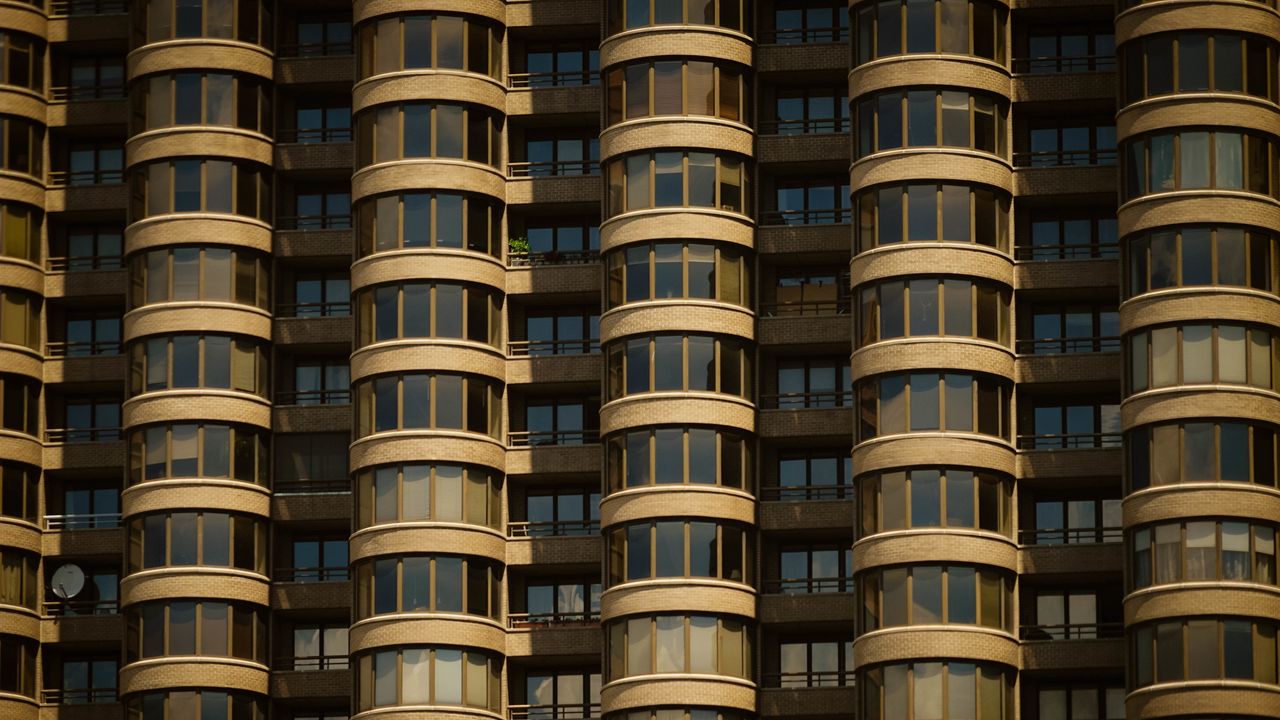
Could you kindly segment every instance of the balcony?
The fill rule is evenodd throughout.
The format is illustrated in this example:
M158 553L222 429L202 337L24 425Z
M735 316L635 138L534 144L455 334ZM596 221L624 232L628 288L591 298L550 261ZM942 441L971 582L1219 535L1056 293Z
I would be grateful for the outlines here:
M52 189L90 187L113 185L121 185L125 182L123 169L94 169L92 170L51 170L48 174L48 187Z
M1016 354L1021 355L1041 355L1116 352L1120 351L1120 338L1116 336L1104 336L1102 337L1077 337L1021 339L1016 342Z
M272 580L276 582L311 583L334 582L344 582L350 580L349 568L345 566L328 566L324 567L273 568Z
M512 89L539 89L569 87L595 86L600 84L600 72L595 70L581 70L577 71L540 72L530 73L508 73L508 86Z
M1091 72L1114 72L1116 68L1115 54L1103 55L1045 56L1013 58L1012 65L1014 75L1046 75L1073 74Z
M121 440L121 427L88 427L86 428L69 428L49 429L45 431L44 442L50 444L76 444L89 443L112 442Z
M548 251L532 251L522 248L518 250L514 244L509 249L507 255L508 265L512 267L531 267L577 265L593 265L599 261L599 251L595 249L567 251L556 250Z
M274 401L276 406L292 406L299 407L329 405L348 405L352 402L349 388L336 389L302 390L276 392Z
M598 703L586 705L508 705L508 720L598 720L601 716L601 710Z
M576 537L589 536L598 536L600 529L598 520L568 520L564 521L533 521L507 522L507 537L514 538Z
M280 46L277 51L276 80L278 84L338 83L349 85L353 82L355 66L353 46L350 40L286 45Z
M1087 528L1040 528L1020 531L1018 537L1021 546L1047 546L1119 543L1123 541L1123 529L1119 527L1089 527Z
M1121 432L1109 432L1107 433L1074 433L1018 435L1017 440L1018 450L1025 451L1071 449L1121 448Z
M94 529L107 529L120 527L122 515L117 511L116 513L105 513L50 515L44 515L44 529L50 531L70 531Z
M802 45L840 43L847 44L849 39L849 28L845 26L808 26L796 28L782 27L758 33L757 42L763 45Z
M114 686L109 688L52 689L41 689L41 703L48 705L90 705L113 704L118 702L117 690Z
M762 409L781 409L832 408L851 408L853 404L853 395L851 390L838 391L798 392L776 394L761 394L760 399L760 405Z
M66 618L111 615L117 615L119 611L119 605L117 600L84 600L80 601L72 600L43 601L42 616L50 618Z
M508 627L512 629L525 629L536 628L598 626L600 621L600 615L598 611L534 613L508 613Z
M100 356L115 356L121 354L121 344L119 340L97 340L93 341L63 342L47 342L45 350L46 356L50 358L80 358Z
M1015 152L1013 158L1014 168L1051 168L1093 166L1115 166L1117 159L1117 150L1113 148L1089 148L1091 149L1033 151Z
M1093 623L1054 625L1021 625L1020 630L1020 639L1025 642L1087 640L1119 638L1123 636L1123 623Z
M271 665L272 670L278 672L297 672L329 670L346 670L350 667L348 654L341 655L315 656L297 656L276 658Z
M810 577L808 578L788 578L765 581L762 585L763 593L794 595L852 592L854 583L851 577Z
M515 448L529 447L568 446L579 446L599 443L599 430L574 429L572 430L525 431L513 431L508 433L508 447Z
M509 357L529 357L533 358L566 355L577 355L597 353L600 351L599 339L581 339L577 340L535 340L509 341L507 353Z
M768 211L761 213L760 220L762 226L835 225L848 225L851 221L851 208L834 209L786 210Z
M760 493L762 501L804 502L853 499L855 486L851 484L839 484L837 485L776 486L762 487Z
M350 59L354 56L354 48L351 40L327 40L322 42L286 44L280 45L277 49L277 57L283 59L331 57L342 57Z
M590 160L569 160L565 161L519 162L508 162L508 178L534 178L596 176L600 176L600 167L598 161Z
M854 674L851 669L846 671L830 670L818 670L766 673L761 674L765 688L798 688L841 687L852 686L854 681Z
M60 17L78 17L128 14L129 9L128 0L52 0L49 4L49 14L51 18Z

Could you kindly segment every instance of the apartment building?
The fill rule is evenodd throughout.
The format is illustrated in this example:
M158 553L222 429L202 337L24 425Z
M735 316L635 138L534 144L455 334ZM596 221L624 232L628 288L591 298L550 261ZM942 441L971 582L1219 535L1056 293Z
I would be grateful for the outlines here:
M1280 716L1277 574L1280 284L1280 15L1271 1L924 0L0 0L0 717L16 720L309 720L458 718L512 720L1085 720L1258 720Z

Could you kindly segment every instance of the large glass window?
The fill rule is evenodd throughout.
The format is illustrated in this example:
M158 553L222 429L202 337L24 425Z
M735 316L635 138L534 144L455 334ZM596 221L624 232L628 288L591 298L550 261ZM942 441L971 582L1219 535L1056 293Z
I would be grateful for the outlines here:
M1196 616L1185 619L1140 625L1128 629L1131 645L1130 679L1132 687L1144 687L1155 684L1191 680L1243 680L1273 685L1277 684L1277 627L1274 622L1256 621L1249 618L1221 618Z
M13 202L1 202L0 207L0 256L38 263L41 256L41 230L43 222L43 213L37 208Z
M707 299L747 306L751 303L750 292L753 284L752 263L746 250L737 246L692 242L660 242L633 245L610 252L605 258L608 288L607 303L609 309L633 302L674 298Z
M1087 209L1060 208L1056 206L1029 210L1029 232L1023 232L1017 241L1017 259L1041 261L1074 260L1115 257L1118 252L1118 239L1117 222L1113 210L1092 208Z
M840 641L837 635L819 640L781 639L778 644L778 670L776 686L784 688L834 687L854 686L852 641ZM766 675L766 685L774 686L773 678Z
M974 432L1009 439L1010 431L1009 402L1010 388L1007 382L999 378L965 373L923 372L887 375L860 381L856 390L860 407L859 413L858 442L879 436L908 432Z
M356 115L357 167L398 160L430 157L464 159L497 167L501 159L501 117L492 110L473 105L434 103L405 103L378 106L366 109Z
M16 289L0 287L0 343L18 345L37 350L41 347L40 336L40 315L42 304L40 296Z
M1148 292L1177 287L1196 287L1213 285L1243 287L1273 293L1277 291L1276 266L1276 238L1269 233L1240 226L1189 226L1159 230L1126 237L1124 257L1123 288L1126 297L1133 297Z
M501 294L484 287L451 283L406 283L395 285L385 285L363 288L356 293L357 319L357 335L359 346L392 339L432 337L465 339L497 346L501 327Z
M1116 161L1116 133L1113 118L1102 119L1074 118L1067 125L1062 118L1045 121L1029 121L1028 137L1023 152L1015 152L1014 165L1020 167L1058 167L1069 166L1114 165Z
M41 95L44 95L44 79L45 43L37 37L10 30L0 31L0 84L12 85L32 90Z
M606 439L607 455L606 473L608 490L614 493L625 488L667 484L697 484L718 485L751 491L753 446L740 433L712 428L674 426L630 431L612 435Z
M41 593L41 584L38 574L39 558L28 553L5 547L0 553L0 605L8 605L25 608L32 611L39 611L39 600Z
M472 557L440 555L409 555L397 557L382 557L355 564L356 584L356 600L355 617L359 620L382 614L423 612L464 613L497 619L500 613L502 587L501 566L491 561Z
M879 151L911 147L961 147L990 153L1007 158L1007 103L995 96L958 90L913 89L865 96L857 104L857 157L861 158Z
M1243 520L1205 518L1177 523L1165 523L1137 528L1130 532L1130 584L1133 589L1184 581L1210 581L1219 580L1273 585L1277 584L1276 563L1276 528L1274 524L1251 523Z
M1260 327L1206 323L1202 324L1159 327L1132 333L1126 337L1127 357L1127 385L1130 393L1169 386L1213 383L1247 385L1269 389L1280 389L1280 347L1272 333Z
M746 159L735 155L696 151L663 151L651 153L638 153L612 159L605 164L608 189L606 216L611 217L625 212L668 207L701 207L743 214L750 214L750 169Z
M267 396L267 347L260 341L246 336L210 335L158 336L135 341L129 347L130 367L130 394L135 395L151 391L200 387L230 389Z
M359 251L362 256L389 250L437 248L465 249L501 258L505 243L501 235L501 205L494 200L482 196L440 192L406 193L382 195L362 200L356 206Z
M653 578L676 577L707 577L751 584L754 567L754 535L744 526L707 520L668 519L653 522L635 523L611 528L607 534L608 585Z
M463 522L495 528L500 526L501 475L475 466L416 464L382 466L360 472L356 477L357 507L357 527L362 528L381 523L426 521Z
M155 425L133 429L129 434L129 483L172 478L226 478L263 485L267 484L270 465L266 432L245 426L208 423L183 423L185 424Z
M1130 493L1147 487L1189 482L1250 482L1275 488L1277 480L1276 439L1277 427L1269 424L1239 421L1206 419L1197 422L1161 423L1137 427L1129 431L1124 444L1128 457L1127 485Z
M761 133L788 136L806 134L824 134L849 132L850 110L847 98L847 87L780 87L776 89L773 119L764 123ZM846 190L844 199L847 203L848 194Z
M501 659L481 651L444 646L406 646L401 648L363 653L355 658L356 709L360 711L396 705L411 705L464 706L485 709L495 713L501 711Z
M19 432L34 436L39 432L40 382L19 376L0 373L0 428Z
M862 64L877 58L907 53L934 53L965 54L992 60L1002 65L1006 62L1005 36L1007 11L1001 6L979 0L886 0L862 4L853 13L856 64Z
M635 337L613 343L605 348L608 394L610 400L641 393L678 391L717 392L750 399L754 397L753 349L747 341L735 338L697 335L662 335Z
M949 278L912 278L862 286L858 289L859 309L855 334L858 347L882 340L916 336L952 336L977 338L1008 345L1010 341L1009 322L1011 293L1007 288L988 282Z
M133 516L129 521L129 541L128 572L132 573L151 568L183 566L230 567L266 575L267 552L267 521L250 516L206 511L202 512L190 511Z
M776 459L776 477L766 478L762 493L766 499L794 501L839 499L850 496L852 485L852 466L848 448L831 450L818 448L808 451L782 451Z
M859 220L855 230L857 251L862 252L880 246L908 241L974 243L1009 252L1009 197L1002 192L987 187L949 184L913 184L884 186L860 191L855 198Z
M154 216L172 213L218 213L235 214L271 222L271 175L269 169L249 161L190 158L138 164L131 169L131 190L130 213L134 221Z
M615 34L626 30L654 25L675 24L712 25L740 32L749 32L752 7L752 0L609 0L607 6L607 34Z
M128 609L126 617L126 662L131 663L143 659L166 656L195 656L236 658L266 665L268 639L266 610L248 604L209 600L174 600L134 604Z
M1020 535L1021 542L1030 545L1083 544L1120 542L1122 520L1120 498L1071 498L1065 499L1049 498L1043 499L1037 498L1034 505L1034 530L1024 530Z
M1126 140L1122 148L1121 192L1123 201L1149 194L1178 190L1209 189L1246 191L1275 197L1277 193L1277 175L1273 168L1277 155L1276 140L1269 136L1233 129L1203 128L1137 136Z
M746 69L735 64L708 61L676 59L616 66L606 72L606 112L609 125L637 118L653 116L710 116L746 123L751 114L747 102L750 81Z
M754 677L753 629L742 620L708 615L664 615L634 616L612 620L606 624L605 641L606 678L610 681L638 675L677 673L712 674L748 679Z
M1113 24L1108 22L1100 25L1048 25L1032 26L1027 37L1026 58L1015 58L1015 71L1036 74L1075 73L1107 71L1115 71L1115 41Z
M899 720L903 718L942 720L1010 720L1014 719L1013 673L993 664L950 661L933 661L885 665L860 669L857 681L863 720Z
M1044 355L1070 353L1114 352L1120 349L1118 312L1114 303L1100 304L1075 303L1063 305L1038 303L1020 308L1021 325L1017 345L1017 353Z
M357 31L358 80L381 74L423 68L464 70L500 79L502 68L502 30L495 23L479 17L423 14L382 17L362 24Z
M135 81L135 89L130 95L133 106L134 132L174 126L219 126L236 127L271 135L274 128L269 84L255 76L226 73L183 72L151 76Z
M1013 486L1009 478L992 472L958 468L918 468L860 476L857 481L860 493L859 537L865 537L879 532L928 527L941 527L982 530L1008 536L1012 534Z
M153 303L175 301L233 302L265 309L270 306L269 282L271 274L268 257L248 249L211 246L187 246L149 250L132 255L130 259L130 308L136 308Z
M859 630L860 634L888 627L912 625L959 624L978 625L1012 633L1014 620L1013 597L1014 579L1010 573L992 568L967 566L914 565L879 569L861 573L858 578L861 609Z
M145 32L145 42L153 43L171 39L202 38L231 39L271 47L274 33L272 15L274 3L263 0L144 0L133 5L134 23L137 45L143 44L142 36Z
M394 430L431 429L463 430L499 437L500 429L501 387L493 381L476 376L437 373L421 374L386 375L355 382L358 438L374 433Z
M1175 93L1241 93L1275 101L1277 97L1277 46L1274 41L1260 36L1231 33L1180 32L1150 35L1125 43L1119 51L1122 79L1121 102L1126 105L1149 97Z
M0 114L0 169L7 170L32 176L39 180L43 179L44 140L46 131L44 126L21 117Z
M36 699L36 660L39 643L35 640L11 634L0 634L0 692L12 693Z
M132 694L124 701L127 716L134 720L225 720L265 720L267 716L267 702L265 698L245 693L209 689L199 690L178 690ZM337 720L328 716L312 717L316 720ZM299 716L299 720L307 716Z
M23 520L32 523L36 523L39 492L39 472L37 468L6 461L0 461L0 516Z

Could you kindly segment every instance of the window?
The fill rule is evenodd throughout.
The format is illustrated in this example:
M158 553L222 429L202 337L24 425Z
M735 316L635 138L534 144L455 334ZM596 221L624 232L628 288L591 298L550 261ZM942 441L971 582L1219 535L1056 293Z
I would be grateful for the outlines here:
M1135 589L1183 581L1210 581L1217 580L1275 585L1277 581L1276 568L1276 526L1272 524L1247 522L1239 519L1222 519L1205 518L1178 523L1167 523L1136 528L1130 532L1130 586Z
M857 153L858 159L880 151L907 147L956 147L972 149L1006 157L1007 103L995 96L958 90L913 89L866 96L858 102Z
M273 438L273 453L275 461L275 472L273 478L274 491L277 495L290 493L335 491L350 492L347 446L349 442L348 434L310 433L276 433Z
M1099 27L1065 27L1039 26L1031 28L1027 40L1027 57L1020 62L1015 62L1015 71L1037 74L1075 73L1105 71L1115 71L1115 43L1113 27L1109 24Z
M42 302L39 296L17 289L0 287L0 343L23 346L35 350L40 350L40 317Z
M593 262L599 250L599 218L578 218L557 216L550 217L527 218L525 222L524 235L518 235L513 223L507 258L510 265L515 266L564 263Z
M72 58L67 62L65 100L72 102L122 98L125 92L125 70L123 58L110 56L78 57ZM36 87L43 85L37 81Z
M308 186L297 188L292 199L296 214L293 218L277 218L277 226L291 226L294 230L351 229L351 204L349 191L345 189L333 189Z
M1280 388L1280 378L1275 366L1280 355L1274 335L1262 328L1220 324L1199 324L1155 328L1129 334L1126 339L1128 351L1128 388L1131 394L1152 388L1211 383L1246 385L1274 390Z
M154 75L135 81L136 91L132 93L134 133L169 127L202 125L240 128L270 136L274 128L271 85L254 75L207 72L179 72Z
M68 705L93 704L108 704L117 702L117 683L118 661L114 658L89 658L81 656L65 657L56 671L60 675L60 679L56 676L47 678L43 684L47 686L58 687L61 691L58 697L59 704ZM54 676L55 669L46 665L47 671Z
M974 432L1009 440L1009 384L1002 379L965 373L923 373L895 374L866 379L858 383L859 412L858 441L862 442L879 436L907 432Z
M1148 194L1179 190L1205 189L1236 190L1275 196L1277 179L1269 164L1276 155L1275 140L1269 136L1228 129L1186 129L1178 132L1141 135L1127 139L1122 149L1123 161L1121 171L1122 202Z
M299 57L342 56L353 54L352 29L349 14L331 18L305 13L298 13L295 29L297 44L294 54ZM287 56L291 55L283 48L280 56Z
M75 481L69 480L64 483L61 499L61 517L46 515L46 527L72 530L119 527L120 523L120 491L117 480L104 482L98 481ZM57 498L48 498L51 502Z
M121 316L119 311L105 310L107 311L70 311L65 314L62 341L48 343L48 354L52 356L83 357L98 355L114 355L120 353Z
M778 579L774 589L784 594L799 594L845 592L853 590L852 565L852 548L823 545L782 545L778 551Z
M324 103L315 101L301 103L294 110L294 135L291 141L304 144L327 143L346 143L352 140L351 110L349 103L339 104Z
M150 250L132 255L130 259L130 307L135 308L154 303L196 301L233 302L265 309L270 307L269 290L270 271L269 258L248 249L211 246L188 246Z
M816 43L845 42L848 38L848 24L849 18L846 7L832 3L827 0L783 0L774 8L774 42L785 45Z
M909 241L974 243L1009 252L1009 197L1001 191L985 187L950 184L913 184L884 186L860 191L856 198L859 221L855 230L858 253L880 246Z
M1029 233L1024 234L1017 248L1017 259L1041 261L1064 260L1074 260L1115 257L1118 251L1118 233L1114 211L1103 215L1095 211L1067 211L1033 208L1030 212Z
M689 709L665 707L658 707L623 713L612 713L604 716L610 720L744 720L748 717L738 712L713 708L700 707Z
M889 0L861 5L854 14L854 57L859 65L877 58L907 53L933 53L966 54L991 60L1001 65L1006 63L1005 31L1007 11L994 3L960 0Z
M359 346L395 339L432 337L462 339L497 346L500 338L502 294L492 289L477 285L440 282L435 283L424 282L382 285L362 288L355 293Z
M479 17L424 14L411 14L379 18L362 24L357 30L358 80L386 73L424 68L459 70L500 78L502 67L502 31L494 22Z
M584 132L575 128L552 130L531 129L525 132L523 161L508 162L508 173L509 177L539 177L593 175L599 175L599 156L598 141L594 130Z
M39 469L8 461L0 461L0 516L23 520L30 523L36 523L39 491Z
M292 566L291 570L293 582L320 582L343 581L348 579L348 539L346 535L332 537L297 537L292 540Z
M849 449L834 450L815 449L807 452L787 451L778 454L776 469L776 486L764 488L765 498L786 501L795 501L841 499L850 496L852 485L852 467Z
M1030 405L1031 416L1024 419L1023 425L1030 427L1030 434L1019 438L1020 449L1095 448L1120 447L1120 410L1118 402L1089 402L1087 398L1076 398L1071 401L1033 398L1027 397L1022 400L1023 406Z
M67 149L66 171L51 173L51 183L56 185L78 187L123 183L124 150L123 146L112 142L72 142Z
M598 442L598 431L594 426L598 424L599 397L577 398L548 398L528 397L525 402L524 430L510 432L508 440L510 446L522 446L579 445Z
M999 284L956 277L913 277L906 279L861 286L856 292L859 302L855 335L859 348L879 341L905 337L940 336L975 338L1008 346L1009 339L1011 291Z
M850 196L848 180L808 179L802 180L779 178L776 187L776 223L784 225L806 225L847 223L850 219ZM771 221L774 214L769 213Z
M0 149L0 169L26 174L34 177L38 180L43 179L43 159L45 130L44 126L16 116L0 115L0 135L3 139Z
M577 42L531 42L526 45L524 60L525 73L514 73L510 74L511 88L542 88L580 86L598 84L599 54L594 43L585 46Z
M143 659L166 656L199 656L237 658L265 665L268 639L265 610L246 604L207 600L172 600L131 605L127 612L126 637L126 664Z
M358 238L360 255L365 256L378 252L403 249L436 248L464 249L501 258L505 242L501 236L501 205L494 200L479 196L440 192L386 194L361 200L356 207Z
M959 624L977 625L1012 633L1014 619L1013 608L1014 577L1008 572L993 568L966 566L911 565L866 571L859 574L860 600L862 606L860 634L884 628L910 625Z
M1244 287L1271 293L1277 292L1275 264L1276 239L1268 233L1238 226L1187 226L1134 235L1126 239L1124 257L1125 270L1122 274L1125 298L1167 288L1206 286L1212 285Z
M474 105L435 103L404 103L374 106L356 114L357 169L378 163L426 157L466 160L498 167L501 159L501 117L492 110Z
M45 56L45 43L37 37L23 33L10 30L0 31L0 83L24 88L34 91L40 95L44 95L44 80L43 75Z
M132 429L129 435L129 483L171 478L199 477L204 478L221 478L266 485L270 468L266 432L246 426L209 423L156 424Z
M667 207L700 207L750 215L750 169L746 159L736 155L696 151L662 151L653 153L636 153L615 158L605 163L609 194L606 200L606 216L611 217L626 212Z
M762 303L761 311L764 316L771 317L798 315L836 315L848 313L850 305L848 275L841 273L835 273L827 268L812 268L779 267L774 270L774 303Z
M599 531L599 493L594 489L542 489L531 487L525 499L526 522L513 522L509 525L510 535L517 537L523 536L534 537L597 535Z
M344 624L335 626L319 625L295 626L293 630L293 652L289 669L297 671L347 669L348 665L348 626Z
M1031 710L1030 703L1035 701L1039 717L1046 720L1076 718L1096 718L1104 720L1124 720L1126 716L1124 702L1126 692L1123 686L1103 686L1079 684L1074 684L1067 686L1041 685L1035 693L1024 697L1024 712Z
M1121 594L1117 589L1108 588L1100 590L1073 588L1069 591L1060 589L1039 589L1034 591L1034 605L1028 597L1027 602L1035 616L1031 624L1024 624L1022 631L1023 640L1068 640L1119 637L1122 631Z
M313 271L295 273L292 287L294 303L285 303L280 309L282 314L292 312L293 317L309 318L320 317L342 317L349 316L351 311L350 277L348 271Z
M39 643L35 640L9 634L0 634L0 692L12 693L36 699L36 659Z
M655 116L709 116L742 123L748 122L750 108L747 104L750 84L747 67L722 61L669 59L653 62L645 62L614 66L606 72L606 114L608 126L627 120Z
M745 33L750 33L751 0L609 0L606 6L607 14L607 33L611 35L630 29L663 24L711 25Z
M395 705L435 705L476 707L498 713L501 708L501 660L485 652L446 646L403 646L395 649L363 653L356 657L355 690L357 711Z
M269 351L263 342L248 336L208 335L153 336L135 341L129 346L130 366L130 395L137 395L147 392L201 387L237 390L267 397L267 355Z
M776 407L780 409L821 408L844 407L852 404L852 394L849 362L844 358L827 359L817 358L808 360L792 360L778 359L777 364L777 386Z
M459 522L498 528L501 521L501 475L477 466L407 464L403 465L387 465L361 471L356 477L357 499L357 527L362 528L381 523L426 521Z
M1120 350L1118 313L1114 304L1081 304L1059 305L1035 304L1028 308L1023 307L1022 314L1025 319L1029 314L1029 323L1024 320L1017 349L1019 354L1044 355L1070 353L1115 352Z
M853 686L853 658L852 641L839 642L834 640L806 641L783 640L778 643L779 661L778 687L787 688L828 687Z
M849 104L847 100L847 87L778 87L776 92L772 122L767 122L761 131L767 134L771 132L784 136L808 134L848 133L850 118Z
M1121 541L1120 529L1122 524L1120 498L1074 498L1056 499L1036 499L1034 506L1034 531L1023 533L1022 541L1026 544L1044 545L1108 543Z
M14 202L0 202L0 256L38 263L41 256L41 229L43 222L43 213L38 208Z
M273 3L244 0L237 2L230 0L144 0L134 6L135 32L141 36L145 27L146 42L151 43L178 38L206 38L233 39L270 48L272 44L273 30L272 13Z
M1014 716L1013 682L1012 673L995 664L947 661L894 664L859 669L858 682L863 720L894 720L907 717L955 720L1011 720Z
M32 611L39 611L38 599L40 595L41 585L38 573L39 560L34 555L5 547L0 553L0 605L7 605L25 608Z
M385 556L355 564L356 594L355 617L359 620L382 614L424 612L463 613L498 619L502 589L501 567L492 561L471 557L440 555L407 555L396 557Z
M995 473L958 468L919 468L859 476L857 481L861 496L858 537L865 537L879 532L928 527L943 527L980 530L1010 536L1012 532L1013 486L1009 478Z
M132 167L130 214L133 221L171 213L219 213L234 214L271 222L271 178L269 169L251 162L239 160L185 158L176 160L142 163Z
M605 674L609 681L637 675L676 673L713 674L748 679L754 675L753 629L742 620L706 615L664 615L632 616L609 621L606 625L605 640Z
M660 426L614 434L606 440L607 456L606 481L609 492L618 492L626 488L682 483L716 485L751 491L753 444L738 432L700 427Z
M523 704L528 705L530 720L548 720L555 717L574 718L586 718L595 717L599 715L601 676L598 671L569 669L546 669L529 670L525 677ZM513 695L518 694L519 686L513 682Z
M1275 71L1277 47L1275 42L1262 36L1231 33L1180 32L1150 35L1125 43L1120 49L1122 76L1121 102L1125 104L1136 102L1147 97L1176 93L1241 93L1277 101L1277 75Z
M609 400L640 393L673 391L716 392L750 399L754 396L753 349L747 341L734 338L696 335L662 335L635 337L615 342L605 348Z
M11 430L33 436L39 433L39 409L40 383L23 377L0 373L0 428Z
M266 700L254 695L210 689L198 690L178 690L132 694L125 701L127 716L135 720L223 720L230 718L237 720L263 720L267 717ZM338 717L323 716L320 720L346 720L346 715ZM304 716L295 716L296 720L304 720Z
M350 403L350 376L348 360L337 359L299 360L294 363L292 390L277 394L276 401L278 405L332 405Z
M746 306L751 304L752 272L753 264L746 249L737 246L692 242L657 242L632 245L610 252L606 257L606 274L608 286L607 303L609 309L631 302L680 298L712 300Z
M1270 487L1276 487L1276 427L1269 424L1207 419L1198 422L1160 423L1138 427L1129 431L1124 444L1128 455L1127 492L1133 492L1147 487L1188 482L1251 482Z
M460 430L500 437L501 386L490 379L456 374L424 374L382 375L355 382L357 421L357 437L391 430L435 429Z
M62 432L46 428L51 442L107 442L120 440L121 418L121 403L118 397L99 397L76 395L66 396L63 407Z
M611 528L607 535L608 585L613 586L630 581L668 577L707 577L751 584L754 565L754 536L750 530L737 524L700 520L669 519L652 522L634 523Z
M129 521L129 573L160 567L200 566L211 567L229 567L265 575L267 571L267 525L264 520L244 515L215 512L200 512L190 511L133 516Z
M509 354L515 356L544 357L553 355L593 353L599 351L599 317L597 308L550 308L531 307L526 311L524 340L513 340L508 343Z
M1114 165L1116 161L1116 135L1114 121L1109 118L1093 122L1078 121L1066 127L1044 121L1029 120L1027 152L1015 153L1015 165L1022 167L1051 167L1105 165Z
M44 596L43 611L50 616L112 615L118 613L119 601L119 574L116 566L112 565L109 569L88 567L84 568L86 575L84 588L74 600L67 601L56 597L50 587L46 586Z
M1130 628L1132 664L1130 670L1133 687L1144 687L1160 683L1210 679L1243 680L1275 685L1277 681L1277 627L1273 622L1255 621L1248 618L1197 617L1181 620L1146 624Z

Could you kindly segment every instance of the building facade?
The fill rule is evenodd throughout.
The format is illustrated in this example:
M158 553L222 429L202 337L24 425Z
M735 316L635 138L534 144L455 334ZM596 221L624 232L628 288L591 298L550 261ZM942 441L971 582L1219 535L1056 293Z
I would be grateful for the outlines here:
M864 720L1258 720L1280 716L1276 555L1280 416L1280 16L1272 3L1247 1L863 0L0 0L0 718L19 720L299 720L459 718L514 720L728 720L843 717Z

